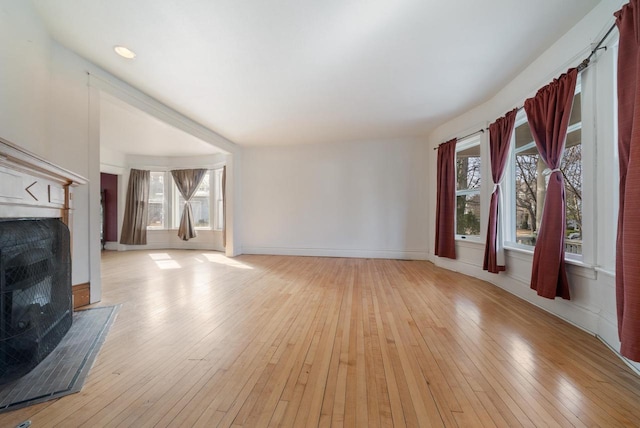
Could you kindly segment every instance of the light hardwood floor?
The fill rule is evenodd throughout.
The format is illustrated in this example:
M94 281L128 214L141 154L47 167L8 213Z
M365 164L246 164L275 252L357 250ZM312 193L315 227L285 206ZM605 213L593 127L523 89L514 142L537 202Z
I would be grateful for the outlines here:
M230 260L217 253L197 251L105 252L103 255L103 305L123 305L82 391L55 401L0 415L0 427L11 427L29 418L35 427L170 426L278 426L411 426L479 427L484 426L640 426L640 379L594 337L487 283L438 268L427 262L303 257L243 256Z

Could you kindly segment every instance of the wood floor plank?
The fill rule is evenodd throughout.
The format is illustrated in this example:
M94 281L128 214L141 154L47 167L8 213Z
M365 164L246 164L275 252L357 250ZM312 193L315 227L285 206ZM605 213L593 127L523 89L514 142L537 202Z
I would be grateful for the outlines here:
M231 260L213 251L160 251L104 252L102 267L103 300L99 305L123 305L81 392L60 399L0 415L0 426L12 427L29 418L36 427L129 427L262 427L343 426L395 427L412 426L479 427L594 426L607 427L640 426L640 379L596 338L488 283L417 261L243 255Z

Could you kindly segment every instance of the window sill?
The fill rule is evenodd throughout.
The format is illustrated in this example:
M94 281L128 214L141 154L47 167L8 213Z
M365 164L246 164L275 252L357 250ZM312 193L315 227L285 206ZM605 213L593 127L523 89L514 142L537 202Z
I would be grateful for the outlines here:
M149 232L174 232L178 230L178 228L172 228L168 229L162 228L147 228L148 233ZM198 231L220 231L215 229L205 227L196 227L195 230Z
M587 278L592 279L596 279L596 267L586 263L582 260L571 258L567 258L565 255L565 263L571 266L569 269L572 274L578 275ZM507 254L515 257L521 260L532 262L534 252L532 247L517 246L513 244L509 244L504 246Z
M510 253L512 252L516 254L523 255L527 255L533 257L534 251L533 252L533 247L523 246L516 244L509 243L505 243L504 247L506 251Z
M468 242L483 243L480 238L480 236L472 235L473 236L465 235L456 235L455 240L458 242Z

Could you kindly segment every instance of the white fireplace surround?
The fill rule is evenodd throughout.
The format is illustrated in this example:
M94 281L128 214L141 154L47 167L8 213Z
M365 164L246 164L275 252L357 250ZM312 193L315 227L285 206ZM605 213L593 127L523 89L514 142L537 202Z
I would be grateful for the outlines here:
M57 166L34 154L29 152L10 142L0 138L0 218L60 218L72 230L72 188L79 185L87 184L88 180L81 176Z

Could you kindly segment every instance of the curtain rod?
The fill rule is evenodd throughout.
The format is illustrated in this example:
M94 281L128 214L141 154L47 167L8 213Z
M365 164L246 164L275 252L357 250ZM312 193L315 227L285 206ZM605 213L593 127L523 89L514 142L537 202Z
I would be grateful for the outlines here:
M462 140L480 133L484 133L485 131L485 129L481 129L477 131L476 131L462 137L456 137L456 140ZM438 147L434 147L433 150L437 150L439 146L440 146L445 143L441 143Z
M603 49L607 50L607 46L601 47L601 46L606 39L611 33L616 26L615 22L608 30L604 36L600 40L597 44L595 48L591 51L587 58L586 58L576 67L579 74L589 66L591 58L593 57L598 50ZM520 106L516 109L519 111L522 110L525 106Z
M607 46L601 47L604 42L614 29L616 27L616 23L614 23L600 40L595 47L591 52L587 58L583 60L581 64L579 64L577 68L579 72L583 71L589 64L591 59L599 49L607 49Z
M602 45L607 38L609 36L616 26L615 22L600 40L595 47L590 53L576 68L579 73L586 69L589 66L591 58L595 55L598 50L603 49L607 50L607 46L602 47ZM519 111L522 110L525 106L520 106L516 109Z
M590 53L576 68L580 72L587 68L590 63L591 58L595 55L598 50L603 49L607 50L606 46L602 47L602 45L607 38L609 36L616 26L615 22L608 30L605 34L599 41L595 47ZM456 139L461 140L470 137L479 133L484 133L485 129L481 129L477 131L463 137L458 138ZM521 106L517 107L518 111L522 110L525 106ZM445 144L443 143L436 147L432 150L437 150L440 145Z

